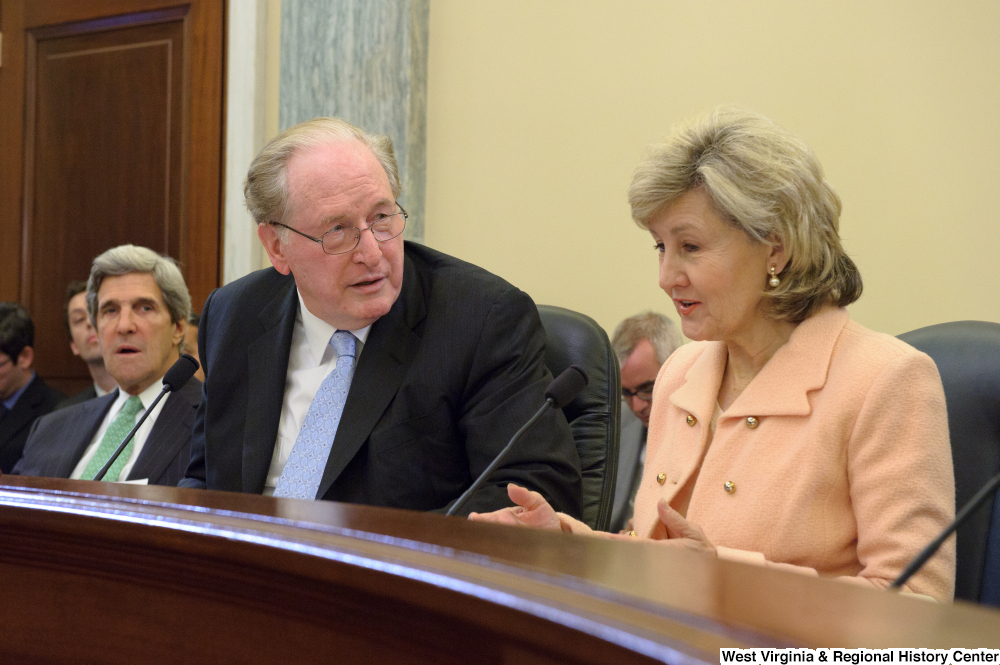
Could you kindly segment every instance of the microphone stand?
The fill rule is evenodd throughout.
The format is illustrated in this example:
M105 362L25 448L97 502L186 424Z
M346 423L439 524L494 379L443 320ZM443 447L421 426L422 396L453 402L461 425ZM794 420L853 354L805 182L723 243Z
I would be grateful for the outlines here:
M1000 486L1000 474L997 474L964 506L950 525L922 551L916 557L890 586L891 589L898 589L934 555L943 543L967 518L977 508Z
M555 400L550 396L541 408L518 430L500 453L480 475L476 480L452 505L446 513L446 516L451 516L464 505L473 492L483 485L488 476L498 467L524 432L528 429L555 404Z
M95 476L93 480L100 482L142 425L163 397L169 392L180 390L191 378L200 365L191 355L182 354L167 371L162 378L163 388L150 406L121 443L106 463Z

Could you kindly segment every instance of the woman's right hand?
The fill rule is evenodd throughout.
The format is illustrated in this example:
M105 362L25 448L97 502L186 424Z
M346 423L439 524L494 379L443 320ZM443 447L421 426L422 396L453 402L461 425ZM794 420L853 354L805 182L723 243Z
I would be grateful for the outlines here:
M489 522L514 526L525 526L549 530L563 530L562 525L556 512L538 492L531 491L511 483L507 487L509 497L517 505L492 512L482 514L473 512L469 516L469 520Z

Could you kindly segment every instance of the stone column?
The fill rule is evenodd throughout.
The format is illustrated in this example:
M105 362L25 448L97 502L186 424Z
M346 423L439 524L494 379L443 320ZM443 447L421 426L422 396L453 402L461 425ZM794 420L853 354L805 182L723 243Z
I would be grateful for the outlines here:
M407 239L422 241L424 236L426 145L426 88L427 72L428 0L283 0L281 4L281 56L279 124L282 130L299 122L318 116L337 116L370 132L391 136L399 168L402 191L401 202L410 214L406 230Z

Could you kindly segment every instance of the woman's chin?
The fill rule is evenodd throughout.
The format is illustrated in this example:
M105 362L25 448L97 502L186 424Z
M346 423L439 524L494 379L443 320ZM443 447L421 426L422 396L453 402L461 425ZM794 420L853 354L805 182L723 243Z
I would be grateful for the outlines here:
M681 330L684 336L691 341L712 341L710 336L707 335L705 330L699 326L692 325L686 321L682 320Z

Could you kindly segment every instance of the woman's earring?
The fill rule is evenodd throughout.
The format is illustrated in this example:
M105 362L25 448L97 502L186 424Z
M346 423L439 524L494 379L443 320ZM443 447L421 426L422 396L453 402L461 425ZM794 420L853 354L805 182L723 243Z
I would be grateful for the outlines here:
M779 278L775 275L776 267L775 265L772 265L770 269L770 278L768 281L769 285L773 288L775 288L779 286L781 282Z

